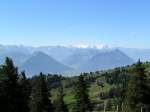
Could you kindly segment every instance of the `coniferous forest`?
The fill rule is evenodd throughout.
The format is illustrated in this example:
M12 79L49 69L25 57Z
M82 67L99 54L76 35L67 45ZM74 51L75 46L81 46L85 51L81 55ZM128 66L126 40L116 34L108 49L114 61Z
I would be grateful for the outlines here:
M65 77L65 76L58 74L45 74L41 73L37 74L33 77L27 77L28 75L24 71L20 72L18 67L16 67L11 59L7 57L4 63L0 67L0 112L150 112L150 62L141 62L140 60L136 63L130 66L120 67L104 71L98 71L87 73L81 73L80 76Z

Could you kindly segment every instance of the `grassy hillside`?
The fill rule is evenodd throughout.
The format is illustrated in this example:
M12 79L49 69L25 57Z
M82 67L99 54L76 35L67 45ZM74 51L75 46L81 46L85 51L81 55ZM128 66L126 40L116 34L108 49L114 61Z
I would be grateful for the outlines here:
M119 97L115 96L111 97L113 98L108 98L109 94L111 94L110 90L111 91L119 91L122 86L122 83L125 82L124 79L126 79L126 83L128 83L127 82L133 74L134 73L133 70L135 66L136 65L131 65L133 66L129 66L117 68L105 71L100 71L87 73L83 73L85 80L88 84L89 95L92 102L93 103L97 105L102 105L99 107L93 107L95 108L95 112L101 112L103 109L103 103L106 102L106 103L108 102L112 105L111 110L115 111L119 100ZM63 79L64 90L65 92L64 100L65 102L68 106L70 110L71 111L76 101L75 98L75 91L74 87L77 79L77 76L73 77L70 77ZM57 88L53 89L52 90L52 98L54 101L57 95ZM143 67L144 65L146 68L147 73L149 72L150 74L150 63L146 62L147 63L143 63ZM100 94L103 93L107 95L104 97L100 97ZM108 110L107 110L106 112L112 112ZM99 82L104 84L99 84ZM113 94L117 94L119 93L115 93Z

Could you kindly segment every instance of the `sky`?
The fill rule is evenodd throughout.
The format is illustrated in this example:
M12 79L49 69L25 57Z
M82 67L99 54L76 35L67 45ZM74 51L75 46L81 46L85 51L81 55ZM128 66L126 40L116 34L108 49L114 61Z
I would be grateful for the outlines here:
M79 44L86 43L94 45L95 44L104 44L110 46L122 47L143 48L150 48L150 0L0 0L0 44L9 45L11 44L16 45L37 46L41 46L62 45L66 46L74 44Z

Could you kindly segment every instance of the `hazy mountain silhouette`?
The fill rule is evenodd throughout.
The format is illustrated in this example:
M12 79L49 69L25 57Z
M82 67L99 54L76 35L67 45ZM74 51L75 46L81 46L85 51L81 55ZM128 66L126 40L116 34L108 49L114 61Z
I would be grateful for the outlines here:
M119 50L114 50L112 51L104 52L98 53L98 54L94 56L90 59L82 64L81 63L80 70L81 71L89 71L102 70L111 68L123 66L132 64L135 62L132 59L125 54Z
M34 75L41 73L39 72L48 73L63 73L67 71L71 71L72 70L71 68L64 65L54 59L46 54L42 52L35 52L21 67L21 69L26 71L27 74Z
M41 71L46 73L50 72L51 73L64 73L64 71L69 74L70 74L70 70L72 73L72 68L78 72L90 71L107 69L126 65L131 64L139 59L146 61L150 61L150 50L148 49L124 48L116 48L120 50L115 50L115 48L105 48L101 49L93 48L77 48L73 47L53 46L32 47L24 46L9 45L9 46L4 45L0 45L0 63L3 63L6 56L11 58L13 59L15 64L23 69L20 70L26 69L24 70L26 70L28 74L36 74Z

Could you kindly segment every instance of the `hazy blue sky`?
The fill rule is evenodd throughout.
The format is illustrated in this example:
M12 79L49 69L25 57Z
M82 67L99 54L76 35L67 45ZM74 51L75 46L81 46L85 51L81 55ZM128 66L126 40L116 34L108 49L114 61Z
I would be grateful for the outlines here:
M101 43L113 46L137 47L140 48L150 48L150 0L1 0L0 3L0 44L19 44L36 46L45 45L68 45L82 42L94 44L97 43Z

